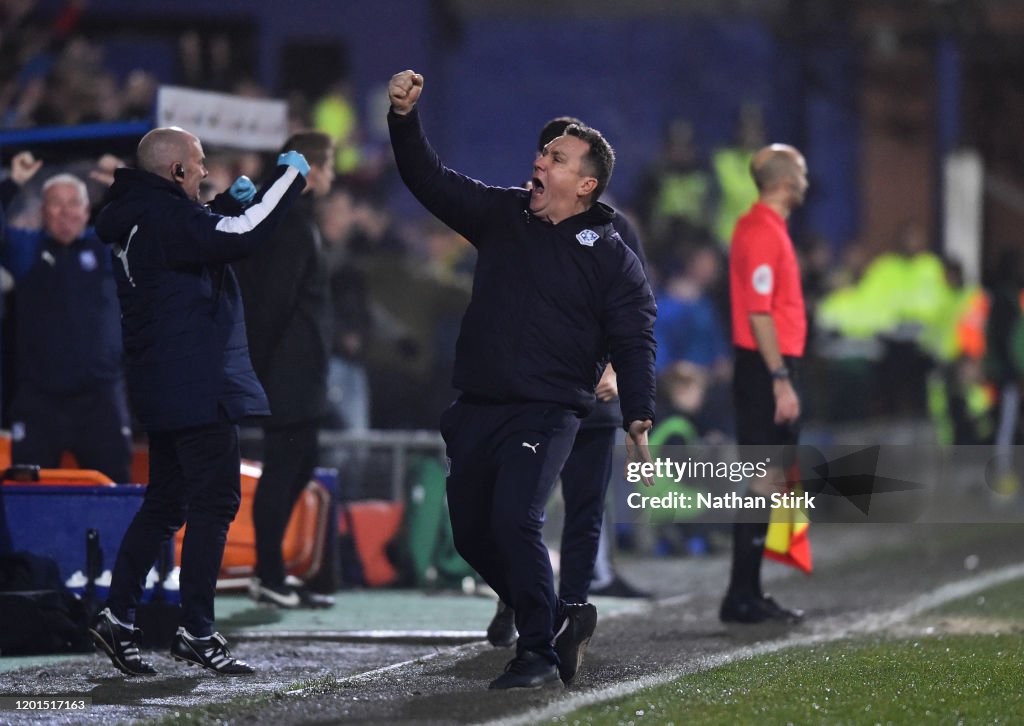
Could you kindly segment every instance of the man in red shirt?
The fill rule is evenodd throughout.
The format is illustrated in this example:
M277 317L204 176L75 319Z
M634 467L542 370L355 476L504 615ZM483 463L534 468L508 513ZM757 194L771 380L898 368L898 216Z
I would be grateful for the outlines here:
M735 348L734 391L738 445L785 446L785 457L773 457L764 477L751 478L750 494L770 500L771 494L785 491L787 458L791 461L798 439L800 400L793 385L797 364L804 351L806 336L806 317L797 260L785 222L791 212L803 203L808 186L806 161L796 148L775 143L758 151L751 161L751 173L759 192L758 200L736 225L730 249L730 280L733 338ZM798 622L804 613L784 608L762 593L760 569L768 523L768 512L755 510L756 515L734 523L734 551L729 588L719 611L723 622L754 623L769 621Z

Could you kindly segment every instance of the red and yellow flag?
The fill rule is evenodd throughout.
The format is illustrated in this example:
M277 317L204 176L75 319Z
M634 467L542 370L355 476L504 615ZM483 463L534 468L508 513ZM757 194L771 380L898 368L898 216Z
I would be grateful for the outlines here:
M772 509L768 530L766 536L764 552L765 557L796 568L808 574L812 571L812 558L810 544L808 537L809 519L802 507L781 507ZM794 491L798 494L803 493L799 485Z

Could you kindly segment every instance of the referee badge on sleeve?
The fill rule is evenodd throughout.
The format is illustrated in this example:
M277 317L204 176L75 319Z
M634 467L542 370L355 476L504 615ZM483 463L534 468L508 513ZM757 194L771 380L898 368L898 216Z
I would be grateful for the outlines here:
M762 295L766 295L772 292L773 286L773 272L771 267L767 264L762 264L755 269L752 276L752 286L755 292Z

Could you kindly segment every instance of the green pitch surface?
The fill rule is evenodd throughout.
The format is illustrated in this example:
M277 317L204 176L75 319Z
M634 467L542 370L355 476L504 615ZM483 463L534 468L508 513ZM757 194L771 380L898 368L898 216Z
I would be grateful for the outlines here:
M557 719L556 724L677 724L698 725L750 723L846 724L989 723L1020 723L1024 718L1024 697L1020 689L1021 666L1024 661L1024 637L1017 635L959 636L922 639L862 642L844 641L822 646L793 649L716 668L629 697L586 708Z
M975 595L953 601L935 610L936 614L946 616L958 616L1002 623L1019 632L1024 631L1024 580L1015 580Z
M555 719L555 723L608 725L629 724L686 724L690 726L747 723L817 724L1024 723L1024 692L1020 686L1024 662L1024 581L1015 581L948 604L922 617L921 622L931 625L929 637L856 639L789 649L707 670L633 695L594 705Z

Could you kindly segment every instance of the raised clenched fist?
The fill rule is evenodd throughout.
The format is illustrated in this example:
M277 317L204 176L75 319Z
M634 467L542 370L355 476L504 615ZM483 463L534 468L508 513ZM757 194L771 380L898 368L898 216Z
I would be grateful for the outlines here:
M413 109L422 91L424 82L423 76L411 70L406 70L394 75L391 79L388 86L389 99L393 110L399 115L406 115Z

